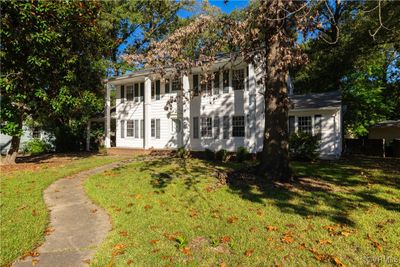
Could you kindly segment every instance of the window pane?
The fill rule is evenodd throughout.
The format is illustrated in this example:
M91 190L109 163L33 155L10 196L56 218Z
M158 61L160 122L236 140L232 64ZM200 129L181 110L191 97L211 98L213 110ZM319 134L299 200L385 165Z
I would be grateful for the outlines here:
M134 136L135 138L139 138L139 120L135 120L134 123L134 131L135 135Z
M229 116L224 116L223 119L223 139L228 139L229 137L229 129L230 127Z
M178 78L175 78L172 82L172 91L177 91L179 88L180 83Z
M239 69L241 70L233 70L233 76L232 81L234 91L235 90L244 90L244 69Z
M127 137L133 137L134 133L134 129L133 120L128 120L127 123Z
M139 100L139 85L137 82L134 86L134 98L135 102L138 102Z
M160 139L160 119L156 119L156 139Z
M171 80L167 79L165 81L165 93L169 93L170 91L170 81Z
M120 124L121 138L125 138L125 122L126 121L122 120L121 119Z
M289 116L288 125L288 131L289 135L295 132L295 117L293 116Z
M144 101L144 83L140 83L140 101Z
M155 97L155 84L153 81L151 84L151 99L154 99Z
M155 119L151 119L151 137L155 137Z
M232 136L235 137L244 137L245 135L245 123L244 116L233 116L232 119Z
M219 94L219 72L215 72L214 74L214 78L213 83L214 94Z
M200 95L199 94L199 75L195 74L197 75L193 75L193 88L194 96Z
M205 76L202 76L201 79L202 79L201 82L201 90L204 95L211 95L212 93L211 89L212 85L212 81L208 79L207 80Z
M160 80L156 80L156 93L155 91L156 96L156 100L160 100Z
M218 116L215 116L214 119L214 137L215 139L219 139L220 133L220 121Z
M194 139L198 139L199 137L199 122L198 117L193 117L193 137Z
M120 102L123 103L125 102L125 89L124 85L121 85L120 90Z
M305 133L312 134L312 123L311 116L305 116L303 117L298 117L298 128L299 132L303 132Z
M210 117L201 117L201 126L200 124L201 130L201 137L212 137L212 118Z
M34 127L32 131L32 138L40 138L41 136L40 129L38 127Z
M134 93L133 89L134 91L132 84L131 86L127 86L127 101L133 101L134 97Z
M229 70L225 70L223 73L223 93L229 93Z

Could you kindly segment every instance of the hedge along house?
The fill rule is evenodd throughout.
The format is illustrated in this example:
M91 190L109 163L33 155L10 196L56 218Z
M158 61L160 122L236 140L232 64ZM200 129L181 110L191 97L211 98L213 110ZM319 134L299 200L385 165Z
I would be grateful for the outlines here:
M177 78L172 69L167 70L167 74L161 77L151 69L145 69L119 77L111 78L106 81L106 111L105 144L107 148L111 146L110 131L110 90L115 88L117 92L116 107L116 137L115 146L119 148L163 149L175 149L179 147L185 147L191 150L200 151L207 149L235 151L240 147L246 147L250 152L255 153L262 150L263 144L264 112L264 100L261 92L263 88L256 81L261 71L248 64L241 62L233 62L228 59L221 59L213 63L214 80L203 84L201 70L194 68L190 74ZM340 96L337 92L321 94L314 94L299 96L293 95L293 87L289 86L293 106L289 113L288 127L290 132L301 131L317 135L321 138L320 157L340 157L342 146L342 112Z

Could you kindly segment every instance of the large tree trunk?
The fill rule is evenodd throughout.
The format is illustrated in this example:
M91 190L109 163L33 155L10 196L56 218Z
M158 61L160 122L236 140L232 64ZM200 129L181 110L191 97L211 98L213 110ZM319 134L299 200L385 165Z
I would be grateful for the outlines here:
M287 124L289 104L287 82L287 72L278 68L280 59L278 53L279 43L278 39L274 44L267 49L266 67L265 91L264 99L265 107L265 117L263 143L263 148L261 162L259 169L261 174L275 180L286 181L290 181L292 177L292 172L289 165L288 134Z
M15 164L16 159L20 144L21 136L19 135L13 135L11 141L10 148L7 153L6 157L4 161L5 164ZM21 117L18 123L18 130L20 130L16 132L20 132L22 131L23 121L22 117Z
M21 137L19 136L12 136L10 147L10 148L8 151L4 161L5 164L15 164L16 159L20 144Z

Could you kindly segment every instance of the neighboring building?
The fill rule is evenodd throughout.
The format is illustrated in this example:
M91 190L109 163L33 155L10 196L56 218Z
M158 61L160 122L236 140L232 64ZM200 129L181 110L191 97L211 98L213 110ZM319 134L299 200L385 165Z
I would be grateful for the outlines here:
M29 127L24 125L23 128L23 134L21 137L20 146L20 150L22 150L24 143L34 138L37 138L42 139L48 136L47 133L46 133L39 128L36 127L32 128ZM1 154L6 154L8 151L10 147L12 137L11 136L0 133L0 150Z
M216 150L223 149L234 151L241 147L245 147L254 153L262 150L263 143L264 113L264 97L259 93L261 88L256 82L256 72L253 66L236 62L232 64L227 58L215 62L213 69L215 73L215 80L206 84L201 84L201 69L193 69L191 74L176 80L171 68L163 78L158 76L150 69L141 70L125 76L107 79L106 134L106 146L111 147L110 132L111 119L110 114L110 91L113 87L117 90L116 109L116 137L115 146L120 148L173 149L184 146L189 149L198 151L206 149ZM298 96L290 95L294 108L289 111L289 131L303 131L319 135L321 139L321 157L335 157L340 156L342 147L342 114L340 94L336 92L330 93ZM167 102L176 99L176 95L180 96L171 105L172 109L165 110ZM183 91L179 89L182 84ZM199 91L204 92L200 96Z
M374 125L369 128L369 136L368 134L369 139L385 139L385 143L388 144L394 139L400 139L400 120L386 120L388 121L383 121L378 123Z

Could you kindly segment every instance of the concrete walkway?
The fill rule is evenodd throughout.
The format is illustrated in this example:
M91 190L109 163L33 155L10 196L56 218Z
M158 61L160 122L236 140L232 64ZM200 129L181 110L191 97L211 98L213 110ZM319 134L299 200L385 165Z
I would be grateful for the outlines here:
M50 228L52 231L46 237L44 244L36 250L40 254L36 257L29 256L14 263L13 266L49 266L53 267L60 266L87 266L94 253L97 246L103 241L107 234L111 229L111 225L107 213L102 209L92 203L85 194L82 183L87 177L122 165L124 163L120 162L102 166L56 181L44 191L44 199L47 206L50 210Z

